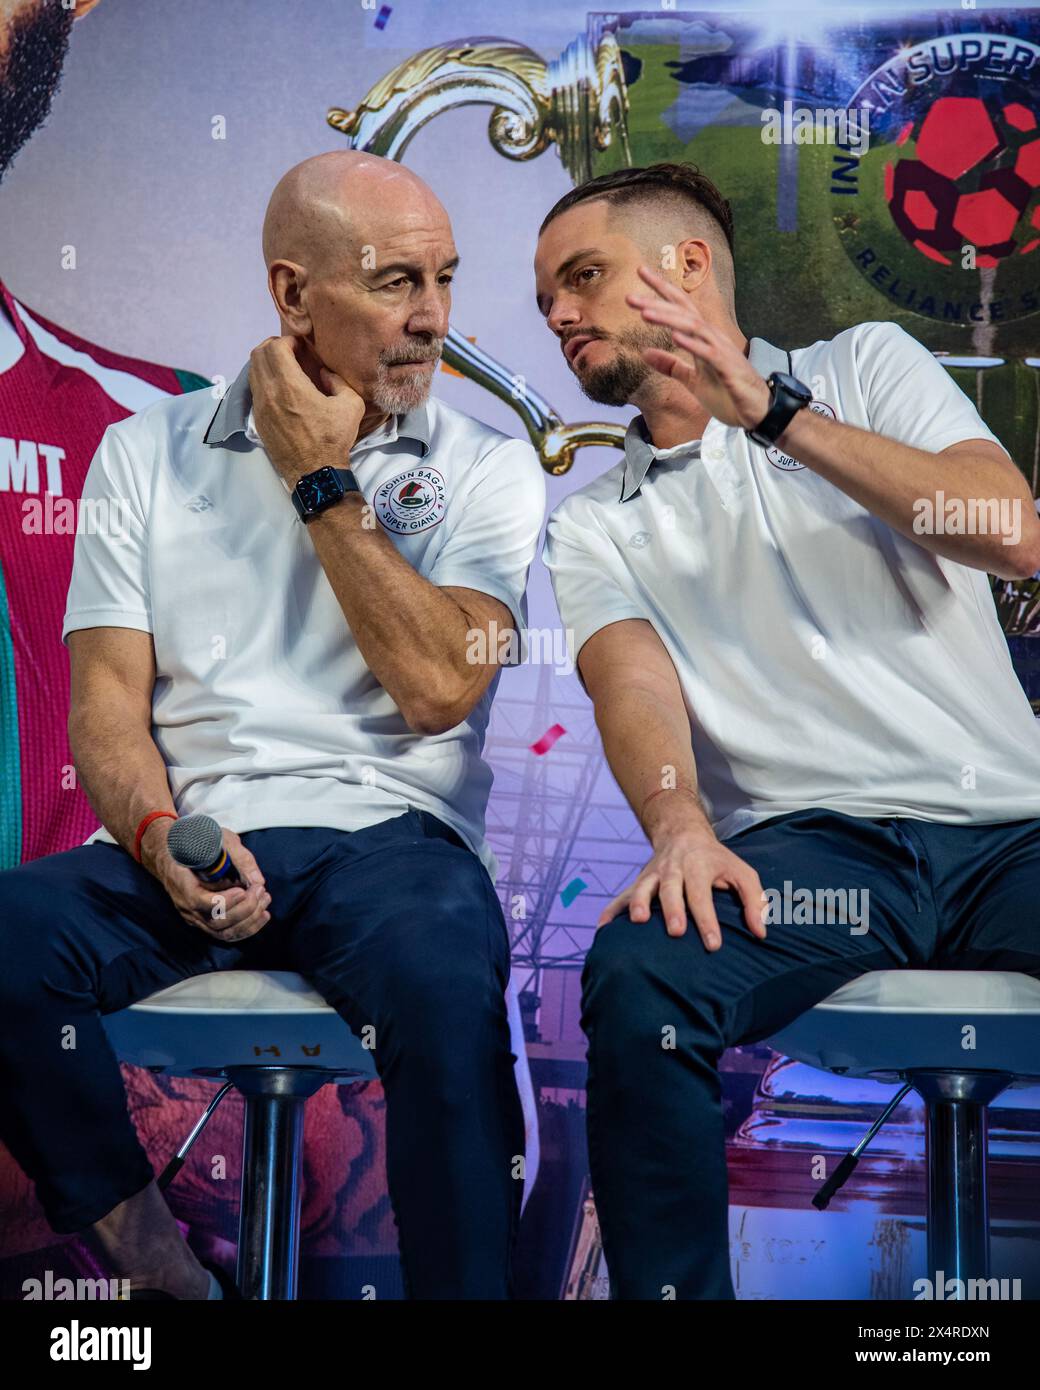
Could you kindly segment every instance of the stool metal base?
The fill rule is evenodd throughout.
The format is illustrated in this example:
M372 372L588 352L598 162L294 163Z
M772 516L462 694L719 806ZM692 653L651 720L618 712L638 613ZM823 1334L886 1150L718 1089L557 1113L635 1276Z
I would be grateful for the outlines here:
M292 1300L297 1297L300 1233L304 1112L307 1099L336 1077L338 1073L315 1067L244 1066L228 1068L224 1074L245 1097L242 1179L236 1280L243 1299L268 1300Z
M928 1279L953 1278L964 1281L989 1278L990 1252L987 1183L987 1107L1015 1079L1012 1073L985 1071L910 1070L904 1074L926 1103L927 1231Z

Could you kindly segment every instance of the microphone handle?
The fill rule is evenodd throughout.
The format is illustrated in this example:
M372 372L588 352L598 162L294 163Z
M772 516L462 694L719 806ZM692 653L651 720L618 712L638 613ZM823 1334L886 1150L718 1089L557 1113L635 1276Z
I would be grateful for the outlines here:
M222 850L220 859L208 870L196 869L195 874L203 886L219 891L237 887L245 888L249 886L242 880L237 869L226 850Z
M204 887L215 892L223 891L238 887L245 889L249 886L242 880L234 866L229 864L229 871L215 877L207 877L196 871L196 876Z

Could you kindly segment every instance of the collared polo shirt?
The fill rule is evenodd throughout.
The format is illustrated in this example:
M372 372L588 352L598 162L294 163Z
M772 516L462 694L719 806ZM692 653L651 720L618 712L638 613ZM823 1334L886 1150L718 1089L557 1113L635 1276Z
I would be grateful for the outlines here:
M550 517L543 554L575 655L598 629L622 619L644 619L653 626L675 664L688 712L700 788L720 839L775 815L817 806L866 817L905 816L956 823L995 822L1040 815L1040 729L1015 675L985 573L938 556L887 526L844 492L775 447L767 451L748 440L743 430L711 418L700 440L661 451L651 444L640 416L628 426L623 461L561 502ZM896 324L869 321L788 355L759 337L750 339L749 360L763 374L787 369L814 389L816 411L934 453L967 438L999 442L937 359Z
M253 427L247 364L216 408L209 391L160 402L106 430L84 483L84 498L123 499L123 534L80 531L62 636L89 626L123 626L152 633L156 663L152 733L167 766L173 800L180 815L205 812L236 832L269 827L316 825L354 831L414 808L431 812L456 829L495 879L498 864L484 837L484 815L493 774L480 755L499 671L466 721L439 735L416 735L364 662L309 536ZM351 448L350 464L367 502L400 554L432 584L479 589L506 604L519 631L527 625L526 580L544 514L545 478L533 448L430 398L423 407L396 417ZM403 609L383 614L388 630L417 620ZM102 828L87 840L114 838Z

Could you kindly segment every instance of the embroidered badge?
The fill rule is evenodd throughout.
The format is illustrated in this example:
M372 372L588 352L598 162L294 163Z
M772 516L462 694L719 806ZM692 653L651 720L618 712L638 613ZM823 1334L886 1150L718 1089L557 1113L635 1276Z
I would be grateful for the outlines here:
M444 477L438 470L420 465L402 472L380 486L375 493L374 504L377 516L387 530L397 534L410 534L430 528L443 519L446 503L446 489Z
M766 457L773 466L784 471L796 471L806 468L803 464L774 445L766 450ZM834 409L825 402L814 399L807 408L813 411L832 419L837 418Z

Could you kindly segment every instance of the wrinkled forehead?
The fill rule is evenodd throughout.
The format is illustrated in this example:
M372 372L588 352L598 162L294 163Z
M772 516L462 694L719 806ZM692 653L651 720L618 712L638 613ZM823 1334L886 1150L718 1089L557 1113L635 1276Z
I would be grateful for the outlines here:
M449 247L454 254L454 240L451 222L445 209L436 198L404 188L361 199L344 208L344 220L349 224L355 240L374 247L378 254L412 248L418 251Z

